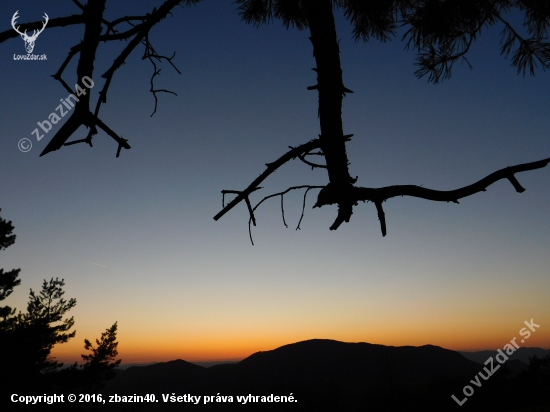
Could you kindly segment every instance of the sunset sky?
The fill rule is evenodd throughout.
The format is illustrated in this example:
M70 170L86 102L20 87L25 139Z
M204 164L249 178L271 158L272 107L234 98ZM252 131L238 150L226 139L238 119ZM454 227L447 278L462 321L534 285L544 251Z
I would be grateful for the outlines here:
M294 231L301 214L303 191L285 196L286 229L282 223L279 198L266 203L258 210L253 247L248 236L248 215L244 203L216 222L212 218L222 208L221 189L243 189L272 161L293 147L318 136L317 93L306 89L316 83L309 32L284 28L279 20L257 29L242 22L232 1L207 0L193 7L179 8L152 30L151 40L159 53L173 55L181 76L165 63L156 84L178 94L160 94L157 113L151 118L155 100L149 91L152 67L139 47L115 77L100 117L133 146L115 159L117 144L102 132L93 139L94 148L78 144L38 157L60 124L39 142L31 133L69 93L51 77L83 34L83 26L46 29L37 39L34 54L47 54L47 61L14 61L13 54L26 54L21 37L0 44L1 99L0 104L0 216L14 223L17 243L0 253L0 268L21 268L22 283L3 304L25 310L30 288L40 290L42 279L65 278L66 298L77 298L77 306L69 313L76 318L76 337L53 351L60 361L75 362L83 351L84 339L94 339L118 320L119 357L126 363L165 361L179 358L191 361L241 359L253 353L304 340L318 338L399 346L432 344L455 350L495 349L506 345L531 318L541 327L522 346L550 348L550 167L515 176L527 191L518 195L508 181L497 182L485 192L462 200L459 205L396 197L384 204L389 235L382 238L375 207L371 203L357 206L350 222L330 232L337 207L312 208L318 191L310 191L301 231ZM346 96L343 109L344 132L356 135L348 146L351 176L359 176L358 185L372 187L410 183L444 191L464 186L504 167L550 157L550 73L539 70L536 77L518 75L499 51L499 28L486 29L468 56L474 70L458 62L451 79L435 86L415 77L415 56L398 37L391 42L354 43L349 23L337 12L344 83L354 93ZM0 32L11 29L11 16L19 9L19 23L80 13L72 1L1 1ZM254 200L290 186L327 183L326 172L309 168L297 160L283 167L263 183ZM127 42L100 44L92 93L94 102L103 83L102 75ZM118 2L108 1L106 19L147 12L162 1ZM25 154L16 147L21 138L30 138L33 148ZM69 85L75 84L75 61L64 74Z

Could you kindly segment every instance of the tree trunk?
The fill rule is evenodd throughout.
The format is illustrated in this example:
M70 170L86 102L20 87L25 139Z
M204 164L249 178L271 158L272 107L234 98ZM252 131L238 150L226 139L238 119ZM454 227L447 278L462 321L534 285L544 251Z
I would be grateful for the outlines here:
M313 45L315 58L317 66L318 83L314 88L318 89L319 99L320 138L321 148L325 157L329 179L329 183L320 193L315 207L319 207L328 204L339 204L339 215L330 230L336 229L344 221L349 221L354 203L351 199L351 194L355 180L351 178L348 168L348 159L346 151L346 136L344 138L341 112L343 96L346 90L343 84L338 45L331 0L304 0L303 5L311 35L310 39Z

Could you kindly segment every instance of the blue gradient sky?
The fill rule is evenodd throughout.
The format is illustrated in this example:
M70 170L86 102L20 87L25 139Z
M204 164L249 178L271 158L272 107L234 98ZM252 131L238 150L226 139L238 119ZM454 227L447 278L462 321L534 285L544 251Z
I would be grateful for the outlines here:
M21 268L22 284L5 303L24 310L29 288L39 289L43 278L65 278L67 297L75 297L76 339L55 349L55 355L68 362L83 352L83 338L94 339L116 320L119 326L120 356L124 362L242 358L254 352L305 339L322 338L396 345L433 344L456 350L496 349L517 335L525 320L532 319L542 327L523 345L550 348L550 215L550 168L517 175L526 192L518 195L507 181L496 183L487 192L462 200L459 205L404 198L390 199L385 206L389 234L382 238L373 204L357 207L350 223L329 232L337 208L311 209L317 193L310 192L301 231L294 230L300 216L302 192L284 198L288 230L282 223L278 199L265 204L257 213L258 227L253 229L255 246L249 245L246 208L242 204L216 223L212 218L221 208L221 189L242 189L289 147L318 136L317 95L305 89L316 82L309 33L284 29L279 22L257 28L242 23L232 2L210 0L193 7L180 8L153 30L152 41L158 51L175 57L181 76L164 63L157 85L179 95L160 95L158 111L151 119L154 101L149 91L150 63L141 60L141 47L116 74L101 118L133 146L115 159L116 143L101 132L94 140L94 148L78 144L39 158L54 130L38 143L31 133L37 122L45 119L68 93L51 77L83 32L81 27L45 29L36 42L34 54L47 53L47 62L14 61L12 55L26 53L20 37L0 44L1 101L0 182L2 217L14 222L17 243L0 254L3 269ZM451 79L436 86L414 77L414 56L401 41L353 43L350 26L338 12L337 23L345 85L356 93L346 96L343 109L344 132L356 134L348 147L351 174L359 177L358 185L374 187L396 184L415 184L445 190L467 185L500 168L550 157L550 77L541 70L536 77L520 76L498 52L498 28L487 29L468 55L474 69L457 63ZM40 19L45 11L52 18L79 12L71 1L5 1L0 4L0 31L9 30L12 13L19 9L21 23ZM284 167L267 180L257 198L296 184L326 184L326 174L297 162ZM125 42L100 47L92 92L94 100L103 84L100 77ZM107 18L150 10L160 1L125 2L126 14L118 2L108 1ZM32 151L21 153L16 144L23 136L33 140ZM64 77L74 85L74 64Z

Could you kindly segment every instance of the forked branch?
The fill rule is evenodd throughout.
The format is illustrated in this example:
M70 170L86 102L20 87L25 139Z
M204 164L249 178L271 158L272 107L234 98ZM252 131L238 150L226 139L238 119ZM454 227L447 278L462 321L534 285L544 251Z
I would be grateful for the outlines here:
M266 164L267 167L265 171L252 182L245 190L238 192L239 194L214 217L214 220L218 220L239 203L245 199L255 190L257 190L258 186L270 175L287 162L295 158L304 153L307 153L320 147L320 143L319 139L315 139L297 147L293 148L274 162Z

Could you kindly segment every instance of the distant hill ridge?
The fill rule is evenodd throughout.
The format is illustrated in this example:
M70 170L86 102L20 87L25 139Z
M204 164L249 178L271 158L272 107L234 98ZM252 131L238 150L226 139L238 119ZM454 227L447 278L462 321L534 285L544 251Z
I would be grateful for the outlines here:
M512 354L508 356L510 360L517 360L522 362L526 365L530 364L529 363L529 358L535 356L541 358L550 355L550 349L532 348L521 347ZM484 350L482 351L468 352L464 351L458 352L468 359L469 359L482 364L490 357L496 356L497 352L496 350Z
M114 380L110 382L103 393L140 394L155 393L158 399L162 394L223 395L288 395L292 393L298 402L294 404L263 405L261 410L343 410L367 403L372 408L387 408L396 393L408 392L432 385L450 384L454 382L458 390L479 372L481 366L454 351L431 345L417 347L409 346L396 347L365 343L351 343L322 339L313 339L279 347L273 350L257 352L237 363L217 365L205 368L183 360L178 360L146 366L134 366L119 372ZM175 410L186 404L166 404L161 402L156 404L135 405L139 411L169 410L172 406ZM436 392L431 400L437 404L443 402L453 407L450 389ZM212 410L238 408L244 406L237 403L230 405L211 405ZM271 405L277 409L269 409Z
M183 360L177 360L145 366L133 366L118 372L116 377L102 390L102 394L135 395L154 394L159 402L128 405L118 404L105 404L107 411L162 411L194 409L220 411L255 410L262 411L394 411L416 410L429 411L530 411L525 406L550 403L550 376L542 375L538 377L519 375L508 371L521 371L527 367L521 360L534 355L541 356L550 351L538 348L521 348L507 362L508 368L502 368L487 380L480 380L481 386L475 385L475 393L460 408L450 395L463 399L463 388L471 383L485 366L483 362L495 351L466 352L462 353L431 345L396 347L365 343L349 343L324 339L314 339L281 346L273 350L257 352L239 362L220 364L206 368ZM217 396L232 397L232 402L216 403L165 403L162 398L173 394L177 396ZM261 396L287 396L291 395L296 399L295 403L258 403ZM237 395L255 399L245 405L237 401Z

